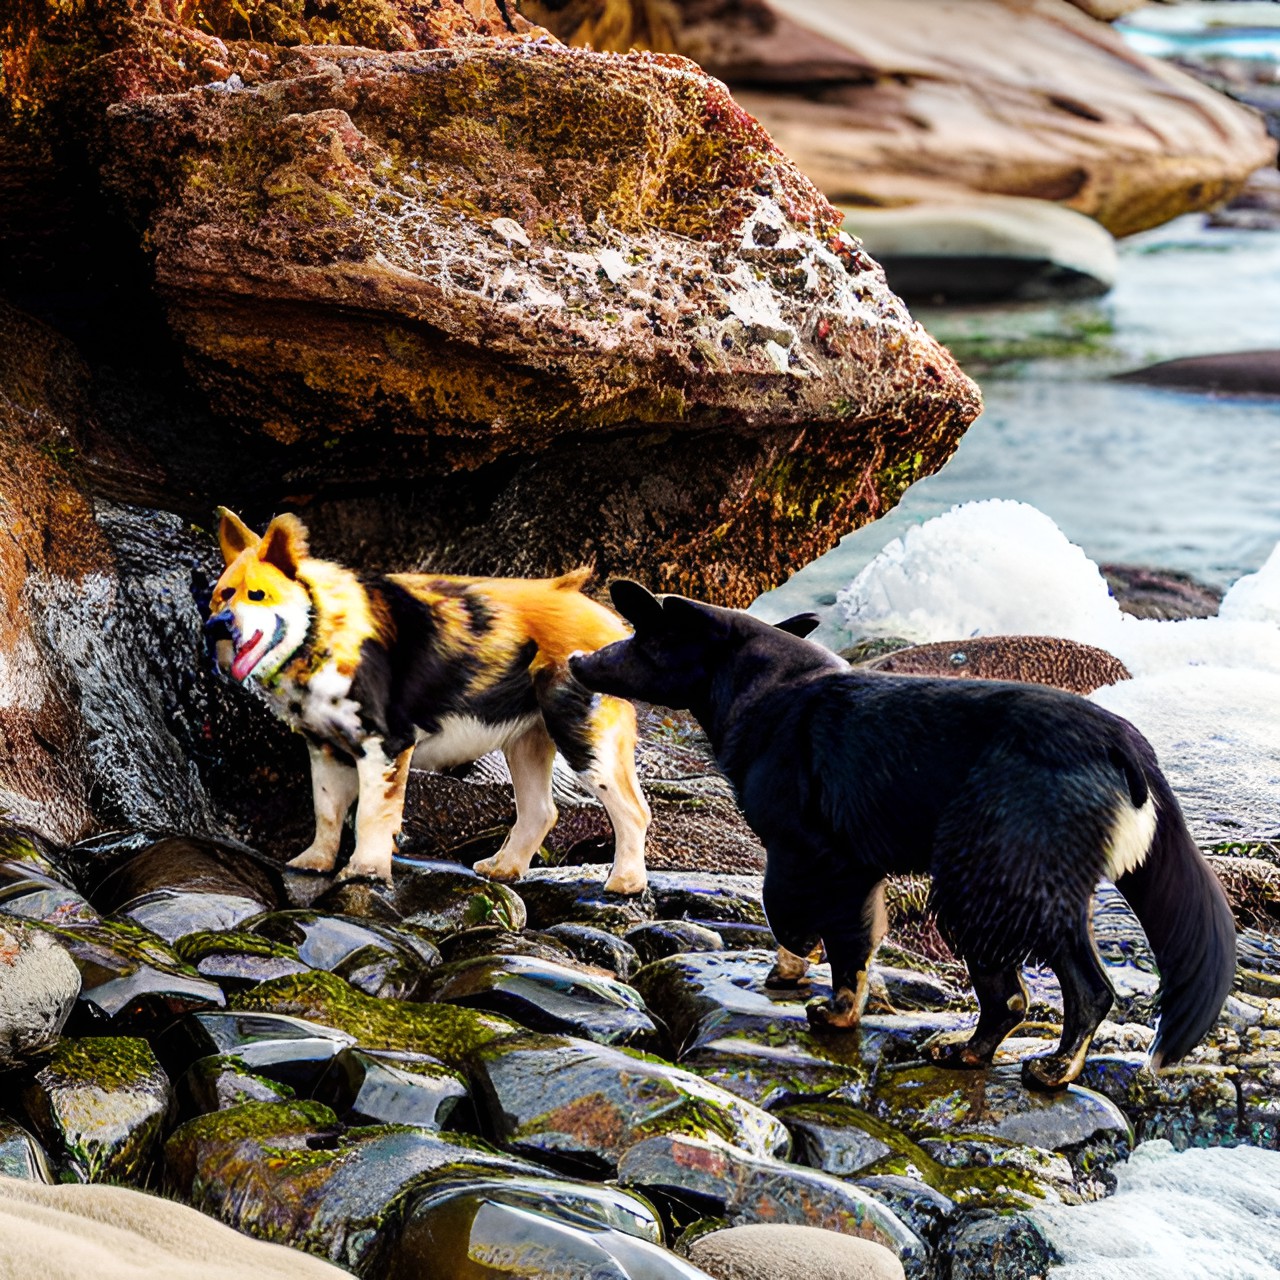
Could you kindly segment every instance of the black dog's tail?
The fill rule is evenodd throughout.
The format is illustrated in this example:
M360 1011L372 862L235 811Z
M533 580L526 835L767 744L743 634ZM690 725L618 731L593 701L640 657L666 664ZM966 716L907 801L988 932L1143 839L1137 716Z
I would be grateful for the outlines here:
M1116 753L1126 776L1134 805L1139 808L1150 798L1156 809L1155 828L1145 858L1114 880L1117 888L1134 910L1149 940L1160 972L1159 1017L1150 1061L1154 1070L1183 1058L1214 1024L1232 987L1236 961L1236 926L1222 886L1192 839L1177 801L1145 741Z

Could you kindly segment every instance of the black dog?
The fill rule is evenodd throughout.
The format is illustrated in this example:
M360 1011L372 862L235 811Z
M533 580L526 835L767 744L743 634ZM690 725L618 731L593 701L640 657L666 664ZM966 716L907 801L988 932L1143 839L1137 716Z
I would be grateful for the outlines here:
M884 932L883 877L894 872L932 875L932 902L945 937L967 963L981 1009L971 1039L935 1055L948 1066L984 1066L1026 1013L1027 995L1019 968L1031 959L1051 966L1063 990L1064 1030L1056 1053L1024 1062L1024 1081L1037 1088L1060 1088L1079 1075L1091 1037L1115 998L1091 939L1091 896L1100 877L1110 876L1148 933L1161 974L1160 1020L1150 1059L1155 1068L1184 1056L1213 1025L1233 982L1235 925L1222 888L1196 847L1151 747L1131 724L1075 695L1035 685L898 676L850 669L840 658L801 637L811 626L801 617L776 628L742 613L672 596L657 598L637 584L620 580L612 586L613 603L635 628L635 636L570 660L572 674L591 690L691 710L704 727L747 819L767 848L763 905L780 944L803 957L821 938L831 964L834 1000L809 1007L815 1025L854 1027L863 1010L870 959Z

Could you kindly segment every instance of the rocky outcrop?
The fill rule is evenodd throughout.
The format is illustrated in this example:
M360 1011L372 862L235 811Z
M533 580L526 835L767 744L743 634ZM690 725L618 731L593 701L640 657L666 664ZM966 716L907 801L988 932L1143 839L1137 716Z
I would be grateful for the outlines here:
M1193 209L1209 208L1234 194L1251 170L1273 162L1275 151L1260 120L1185 75L1128 49L1120 37L1081 9L1111 17L1120 5L1071 4L1066 0L823 0L768 0L764 3L616 5L587 0L566 4L527 0L521 10L567 39L601 48L650 47L680 51L738 88L737 97L831 200L856 204L897 204L949 192L972 191L1057 200L1095 218L1116 235L1129 234Z

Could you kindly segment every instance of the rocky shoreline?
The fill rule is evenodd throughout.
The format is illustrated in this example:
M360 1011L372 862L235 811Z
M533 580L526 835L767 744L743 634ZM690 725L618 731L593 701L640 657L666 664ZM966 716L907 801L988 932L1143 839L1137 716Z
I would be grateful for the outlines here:
M878 959L871 1010L856 1036L812 1032L803 1000L824 994L822 966L809 989L785 995L765 989L772 945L755 875L657 869L639 899L604 894L604 866L542 866L513 888L491 884L448 858L398 858L395 890L290 872L245 846L129 833L62 847L8 827L0 863L0 1030L6 1031L6 1102L0 1124L0 1173L38 1183L106 1181L163 1193L265 1241L291 1244L363 1276L498 1274L460 1269L468 1250L494 1249L535 1207L545 1275L590 1254L619 1277L701 1275L686 1258L714 1230L765 1223L825 1228L882 1245L880 1274L938 1278L986 1274L1010 1280L1042 1274L1054 1254L1033 1209L1097 1200L1115 1185L1111 1169L1142 1141L1280 1148L1280 959L1267 892L1241 936L1239 981L1216 1031L1188 1062L1154 1077L1144 1066L1157 979L1140 927L1113 889L1098 891L1094 929L1118 998L1076 1086L1050 1096L1021 1087L1016 1060L1056 1041L1061 1008L1051 976L1032 971L1030 1019L987 1072L953 1072L926 1063L927 1043L964 1034L976 1010L963 973L929 927L922 885L898 881L891 892L895 929ZM1235 851L1234 860L1275 875L1280 859L1275 846Z

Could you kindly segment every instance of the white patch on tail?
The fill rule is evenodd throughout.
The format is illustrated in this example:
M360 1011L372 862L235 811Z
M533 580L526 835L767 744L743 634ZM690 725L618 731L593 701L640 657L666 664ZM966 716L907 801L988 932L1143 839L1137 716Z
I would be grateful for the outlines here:
M1157 823L1157 812L1154 795L1150 794L1140 809L1123 800L1116 815L1106 858L1106 874L1113 882L1142 865L1150 849Z

